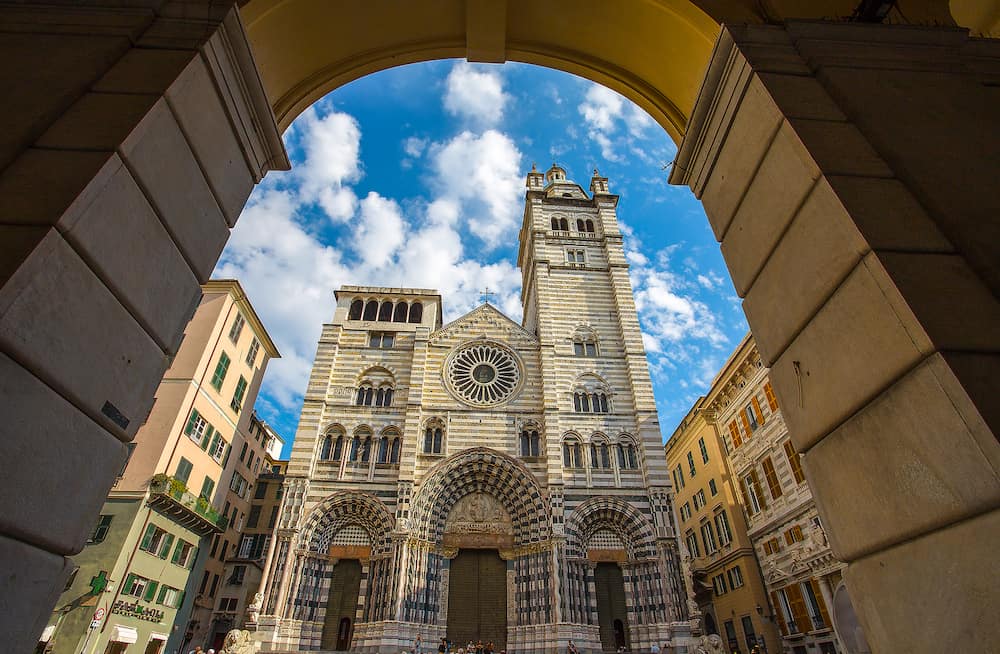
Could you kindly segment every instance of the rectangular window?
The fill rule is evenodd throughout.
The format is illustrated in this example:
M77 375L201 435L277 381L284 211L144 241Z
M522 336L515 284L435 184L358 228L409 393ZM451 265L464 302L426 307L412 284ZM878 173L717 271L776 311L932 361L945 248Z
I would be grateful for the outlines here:
M699 490L696 496L698 500L701 507L706 507L707 503L706 497L703 490Z
M789 628L792 633L796 633L803 632L810 629L810 623L806 606L802 593L798 584L792 584L779 591L779 595L784 594L788 609L792 619L789 623Z
M393 347L394 343L395 333L391 332L371 332L369 338L369 347L375 348L388 349Z
M752 652L756 647L759 651L759 645L752 620L749 616L743 616L741 619L744 635L748 650Z
M832 626L825 602L817 580L811 578L809 581L802 584L813 624L815 629L822 629Z
M765 508L766 508L761 491L758 479L755 471L751 471L750 474L743 476L743 488L748 510L751 515L755 515Z
M226 353L222 351L210 384L218 391L220 391L228 370L230 359Z
M717 550L715 535L712 526L712 522L706 522L701 525L702 538L705 548L706 555L714 554Z
M268 528L272 530L275 526L278 514L279 508L278 506L273 506L271 512L268 522Z
M721 546L725 546L732 542L732 534L726 512L724 510L714 517L716 528Z
M735 589L744 586L744 581L741 570L739 566L735 566L727 572L730 588Z
M179 608L181 603L182 593L180 590L169 586L163 585L160 590L157 600L157 603L161 605L173 608Z
M732 420L729 425L729 430L733 441L733 445L734 449L738 449L742 444L742 439L740 434L739 429L735 420Z
M200 444L205 434L209 424L196 409L192 409L189 419L185 427L184 432L193 441Z
M234 394L232 399L230 405L234 412L238 413L242 410L242 405L247 386L247 380L242 376L240 376L234 390Z
M582 249L570 249L566 251L566 259L568 263L575 264L585 264L585 251Z
M87 541L88 544L94 544L103 542L106 537L113 519L113 515L100 515L98 522Z
M727 591L726 580L724 574L720 574L713 577L713 586L715 595L719 596L724 595Z
M237 608L238 602L238 598L221 598L219 604L219 612L235 612Z
M597 355L596 348L596 344L588 341L585 345L586 356L590 357L594 357Z
M123 594L139 598L143 598L151 586L151 580L135 574L130 573L123 584L122 589Z
M583 342L574 342L574 354L578 356L583 356L585 351Z
M196 547L192 544L182 539L178 539L174 552L171 558L171 562L179 566L186 568L190 567L194 561L196 551Z
M246 571L246 565L234 565L232 571L232 572L227 582L228 585L236 585L238 586L243 585Z
M776 554L780 551L780 545L779 541L775 538L771 538L765 542L763 547L765 554L771 555Z
M803 540L803 536L802 532L801 527L796 525L789 529L784 532L786 544L791 545L796 542L799 542Z
M159 551L168 537L168 533L153 523L149 523L140 544L139 549L158 556ZM170 540L174 538L171 535ZM166 558L165 555L160 558Z
M261 511L262 507L258 504L254 504L256 505L251 506L247 522L247 528L256 528L258 525Z
M228 540L223 540L219 551L218 558L220 561L224 561L227 555L228 546L229 546Z
M753 405L751 404L744 407L744 412L748 425L748 433L754 431L760 427L757 414L755 413Z
M219 576L216 574L212 575L212 580L209 592L208 594L210 598L214 598L216 594L217 589L219 580Z
M694 558L700 557L700 553L697 536L694 532L688 532L686 539L688 549L690 555Z
M199 494L199 496L207 500L211 501L215 485L215 481L209 477L207 475L203 481L203 485Z
M715 496L718 492L716 482L714 479L710 479L712 480L709 480L709 487L711 496Z
M793 476L797 484L801 484L805 479L802 469L800 456L795 450L790 441L786 441L784 444L784 450L788 461L793 473Z
M683 474L682 469L679 463L676 469L679 482L678 487L679 489L683 489L685 485L684 477Z
M254 495L254 499L265 499L267 491L269 486L267 482L259 481L256 486Z
M692 453L688 451L687 458L689 466L689 470L691 478L693 478L696 476L696 472L695 465Z
M690 505L686 502L681 506L680 513L682 521L685 521L691 517L691 512Z
M704 438L699 438L699 446L701 453L703 463L707 463L709 460L707 449Z
M772 498L776 500L782 495L782 489L779 481L772 461L770 457L765 457L762 462L762 467L764 471L766 481Z
M764 387L765 396L771 412L774 413L778 410L778 404L771 385L770 382L765 382Z
M229 489L236 493L240 498L244 498L246 494L248 486L248 482L243 476L238 473L234 472Z
M234 344L238 342L241 333L245 323L245 320L240 312L239 314L238 312L229 332L229 338Z
M252 341L245 360L247 365L252 368L255 364L256 358L259 350L260 344L257 338L255 336Z
M187 483L193 468L193 464L182 456L178 463L174 477L179 481L186 485Z

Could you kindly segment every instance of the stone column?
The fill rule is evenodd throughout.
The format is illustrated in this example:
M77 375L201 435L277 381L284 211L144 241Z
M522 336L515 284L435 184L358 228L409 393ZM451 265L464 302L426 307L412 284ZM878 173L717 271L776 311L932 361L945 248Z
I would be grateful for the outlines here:
M999 629L992 614L1000 596L994 575L996 534L1000 533L1000 451L996 389L1000 387L1000 198L998 191L1000 139L1000 41L971 39L959 29L793 22L783 26L729 27L720 35L670 181L689 185L703 202L773 382L796 449L804 454L805 469L836 556L849 563L844 576L874 652L928 652L953 642L972 652L994 647Z
M20 593L14 610L0 612L0 629L10 652L32 650L73 565L66 557L80 551L111 485L125 461L125 449L151 408L153 393L200 298L199 284L207 280L251 189L268 170L289 166L234 3L162 0L123 10L121 2L10 4L0 8L0 54L5 97L0 112L5 131L0 139L0 416L0 457L16 462L0 480L0 496L10 498L0 519L0 576Z

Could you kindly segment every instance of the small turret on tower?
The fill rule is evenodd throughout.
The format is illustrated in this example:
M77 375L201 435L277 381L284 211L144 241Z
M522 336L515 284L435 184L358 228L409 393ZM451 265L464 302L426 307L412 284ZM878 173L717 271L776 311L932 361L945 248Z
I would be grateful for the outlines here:
M535 164L533 162L531 171L527 174L526 187L529 190L543 190L544 186L544 178L542 173L538 172Z
M598 171L595 167L590 185L590 190L592 195L605 194L610 194L608 186L608 178L600 176Z
M561 182L565 182L567 180L566 175L566 171L555 163L554 162L545 175L546 181L550 184Z

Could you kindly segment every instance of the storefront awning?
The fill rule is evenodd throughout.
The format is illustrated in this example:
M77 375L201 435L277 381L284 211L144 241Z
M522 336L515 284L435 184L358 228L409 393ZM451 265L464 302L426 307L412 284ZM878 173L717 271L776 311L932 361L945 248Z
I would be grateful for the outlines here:
M137 642L138 636L136 629L126 626L114 625L109 641L118 642L129 644L133 644Z
M51 638L53 634L55 629L55 625L48 625L43 631L40 638L40 642L48 642Z

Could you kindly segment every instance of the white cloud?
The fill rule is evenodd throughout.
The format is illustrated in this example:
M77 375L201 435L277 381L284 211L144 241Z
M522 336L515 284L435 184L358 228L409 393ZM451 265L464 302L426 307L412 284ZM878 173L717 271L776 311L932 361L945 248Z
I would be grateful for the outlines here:
M403 148L407 155L414 158L419 158L425 150L428 144L428 138L409 137L404 141Z
M302 202L317 203L332 221L341 222L349 220L356 210L357 199L354 193L347 185L357 181L361 178L360 147L361 133L357 121L346 113L332 112L322 116L312 107L296 121L296 136L303 145L306 160L293 168L299 182L298 192Z
M621 117L625 104L624 99L619 95L606 87L595 84L589 88L584 101L579 107L579 111L587 124L591 129L606 132L614 131L616 120Z
M404 240L405 232L405 224L398 205L395 201L385 198L374 192L370 192L366 198L360 202L360 216L355 231L355 241L352 245L365 266L373 268L379 268L387 264Z
M626 161L625 153L629 152L646 164L655 165L658 158L662 158L666 151L662 144L657 144L652 154L645 148L639 146L638 142L647 142L651 136L658 135L662 139L663 133L657 129L655 121L643 110L617 93L603 86L592 84L588 89L582 102L577 108L586 125L589 138L600 148L601 156L611 162L622 163Z
M520 170L522 155L512 140L506 135L494 130L488 130L478 136L466 130L448 142L433 146L433 169L436 175L435 184L439 197L458 204L472 232L482 240L487 248L493 248L516 234L521 213L522 174Z
M446 79L446 91L444 97L444 108L451 114L472 122L481 127L494 126L502 120L505 106L511 97L503 91L503 82L498 68L471 64L464 62L457 62Z

